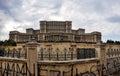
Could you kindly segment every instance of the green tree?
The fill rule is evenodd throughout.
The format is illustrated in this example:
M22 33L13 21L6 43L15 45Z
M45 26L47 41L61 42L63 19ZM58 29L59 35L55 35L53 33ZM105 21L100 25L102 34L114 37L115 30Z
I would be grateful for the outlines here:
M16 46L16 42L15 42L12 40L6 40L4 41L0 41L0 46Z

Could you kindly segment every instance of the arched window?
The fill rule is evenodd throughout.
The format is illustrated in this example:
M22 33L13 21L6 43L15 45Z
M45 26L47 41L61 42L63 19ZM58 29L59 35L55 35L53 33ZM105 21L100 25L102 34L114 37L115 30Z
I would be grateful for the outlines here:
M117 53L116 49L114 49L114 50L114 54L116 57Z
M113 50L112 48L111 50L111 55L113 56L114 55Z
M110 49L108 49L107 54L109 58L111 53L110 50Z
M117 48L117 55L119 55L119 50Z

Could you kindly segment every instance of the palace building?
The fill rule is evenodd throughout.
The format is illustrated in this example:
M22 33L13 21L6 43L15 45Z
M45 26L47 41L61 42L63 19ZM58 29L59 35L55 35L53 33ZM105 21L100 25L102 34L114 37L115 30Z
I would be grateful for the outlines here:
M101 32L95 32L87 33L86 34L85 29L80 28L77 30L73 30L72 27L72 22L70 21L40 21L40 29L36 30L32 28L30 28L26 29L26 33L22 33L18 31L10 31L9 38L9 39L13 40L17 42L17 46L13 49L0 49L0 76L119 76L120 74L120 44L110 43L103 43L101 37Z
M13 40L18 43L21 42L26 42L31 41L32 38L34 38L37 40L35 41L41 42L45 42L43 41L48 42L94 42L96 43L101 41L101 34L102 33L98 32L85 33L85 29L80 28L77 30L73 30L72 27L72 22L70 21L40 21L40 29L36 30L35 30L32 28L30 28L26 29L26 33L22 33L18 31L11 31L9 35L10 38L9 39Z

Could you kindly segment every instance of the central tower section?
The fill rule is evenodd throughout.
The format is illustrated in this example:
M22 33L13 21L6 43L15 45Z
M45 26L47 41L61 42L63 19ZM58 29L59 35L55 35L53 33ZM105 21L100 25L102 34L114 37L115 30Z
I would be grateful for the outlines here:
M71 33L72 27L72 22L70 21L40 21L40 33Z

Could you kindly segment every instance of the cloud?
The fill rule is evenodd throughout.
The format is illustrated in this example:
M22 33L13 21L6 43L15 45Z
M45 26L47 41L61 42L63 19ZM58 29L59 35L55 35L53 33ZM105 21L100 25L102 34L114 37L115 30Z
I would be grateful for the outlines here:
M107 22L108 21L112 23L120 23L120 15L117 15L107 18Z
M0 0L0 40L8 39L8 37L9 31L14 30L23 31L24 33L26 28L30 28L39 29L39 21L42 20L60 20L64 21L69 20L73 22L73 29L84 28L86 29L86 32L98 31L102 32L103 36L103 40L107 40L106 39L110 37L114 39L116 38L114 36L120 37L120 33L119 35L120 29L119 30L120 26L120 8L119 10L120 4L119 6L120 0L98 0L9 0ZM104 38L105 36L105 39Z

